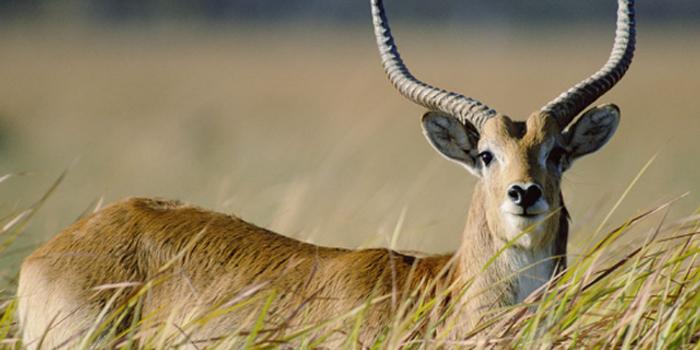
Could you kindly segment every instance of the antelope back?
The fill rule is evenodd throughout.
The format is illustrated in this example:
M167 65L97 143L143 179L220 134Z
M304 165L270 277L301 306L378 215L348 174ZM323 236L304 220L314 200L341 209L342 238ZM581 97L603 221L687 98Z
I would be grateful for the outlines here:
M396 293L396 286L409 289L436 277L448 260L448 256L416 258L385 249L352 250L317 246L292 239L250 224L234 216L209 211L174 201L133 198L116 203L71 225L25 259L21 270L19 284L19 318L25 342L31 349L42 339L45 348L53 348L88 331L104 308L117 309L143 288L145 292L138 315L148 315L146 325L178 324L182 326L203 317L208 320L190 335L202 338L229 336L238 329L245 329L254 321L266 296L275 293L274 302L265 321L275 324L307 325L327 320L362 305L372 298ZM386 299L368 311L362 333L371 339L392 318ZM250 306L226 313L222 311L250 299L255 300ZM131 324L131 319L126 317L123 327ZM204 317L213 313L218 317Z

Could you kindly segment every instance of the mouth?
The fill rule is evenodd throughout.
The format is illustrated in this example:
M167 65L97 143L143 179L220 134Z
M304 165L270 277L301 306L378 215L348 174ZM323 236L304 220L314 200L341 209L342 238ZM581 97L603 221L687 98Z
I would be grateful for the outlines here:
M535 233L539 232L540 226L545 220L545 216L543 212L538 214L523 212L517 213L509 212L508 215L510 216L507 220L513 229L515 229L518 231L526 231L531 233Z
M535 205L525 208L511 204L510 202L506 202L500 207L503 214L507 215L520 225L530 225L545 219L550 212L549 207L546 203L538 203Z
M541 216L543 214L541 213L529 213L525 212L523 213L512 213L512 215L524 218L533 219Z

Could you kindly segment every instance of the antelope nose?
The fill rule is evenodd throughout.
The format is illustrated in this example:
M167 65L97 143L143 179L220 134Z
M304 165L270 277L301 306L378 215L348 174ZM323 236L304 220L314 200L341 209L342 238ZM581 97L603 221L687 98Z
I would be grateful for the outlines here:
M542 191L540 185L529 183L531 184L514 184L508 189L507 193L512 202L519 206L523 208L527 208L533 205L540 199L542 195Z

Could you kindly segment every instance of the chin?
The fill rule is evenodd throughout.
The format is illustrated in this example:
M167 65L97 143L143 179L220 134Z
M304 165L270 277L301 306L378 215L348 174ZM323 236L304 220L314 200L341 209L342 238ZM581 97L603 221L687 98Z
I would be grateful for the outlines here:
M531 247L546 230L546 225L547 213L545 213L534 215L527 215L504 213L503 215L506 231L506 236L510 241L518 237L515 243L525 248Z
M517 229L522 232L523 231L533 232L541 227L547 214L526 215L514 214L507 213L509 214L505 214L507 222L511 228Z

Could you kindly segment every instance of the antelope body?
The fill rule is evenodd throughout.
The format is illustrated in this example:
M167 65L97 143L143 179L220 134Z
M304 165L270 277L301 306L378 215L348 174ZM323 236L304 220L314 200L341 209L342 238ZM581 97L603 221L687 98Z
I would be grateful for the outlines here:
M448 289L456 306L456 337L474 328L489 310L518 303L566 266L567 216L560 189L561 177L574 159L600 149L614 133L619 121L619 109L612 105L591 108L570 126L574 118L621 79L631 62L634 46L633 0L619 0L618 21L614 46L609 60L600 70L522 121L514 121L478 101L425 84L414 77L402 62L391 34L381 0L371 0L372 16L382 63L391 83L407 98L431 110L422 117L423 130L431 145L444 157L464 167L478 177L460 247L452 254L418 257L384 249L353 250L315 246L279 235L231 216L172 201L138 198L120 201L74 223L30 255L21 267L18 291L18 312L25 345L33 348L72 345L89 332L103 312L125 304L142 285L156 279L134 311L147 316L144 327L165 322L180 325L196 319L205 311L225 306L240 296L266 290L275 292L266 323L288 325L297 322L320 322L355 309L375 296L380 300L368 308L360 338L369 343L379 335L396 313L396 298L405 298L409 292L421 289L434 296ZM195 329L190 336L204 339L226 336L251 320L245 312L221 314ZM120 293L109 293L97 287L116 285Z

